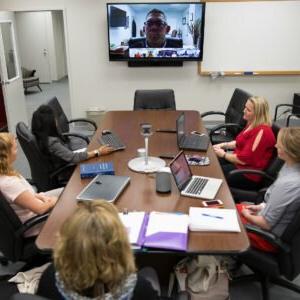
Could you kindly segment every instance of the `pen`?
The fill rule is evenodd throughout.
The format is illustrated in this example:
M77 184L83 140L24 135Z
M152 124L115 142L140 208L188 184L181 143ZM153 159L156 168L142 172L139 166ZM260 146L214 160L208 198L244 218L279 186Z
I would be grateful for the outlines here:
M219 219L223 219L223 217L209 214L205 213L200 214L203 216L216 218Z

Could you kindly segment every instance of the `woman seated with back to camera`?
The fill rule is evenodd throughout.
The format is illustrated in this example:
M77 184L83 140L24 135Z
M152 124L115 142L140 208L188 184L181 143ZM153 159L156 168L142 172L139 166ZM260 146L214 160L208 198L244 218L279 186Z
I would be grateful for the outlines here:
M64 166L68 163L78 163L85 160L92 158L97 157L108 154L114 150L110 147L106 146L100 146L97 150L87 151L87 150L80 152L73 151L69 148L68 139L61 134L59 129L57 125L58 123L55 117L54 111L47 105L42 105L33 113L32 122L32 132L36 137L39 146L42 152L48 156L50 160L53 164L55 168L59 168ZM64 177L69 178L71 174L70 173L63 176Z
M285 163L280 172L276 180L268 189L265 195L264 202L258 205L241 204L237 204L237 208L241 216L242 221L244 224L248 223L256 225L263 229L271 232L279 237L281 236L300 208L300 127L290 127L288 128L282 128L279 132L276 145L279 159L280 157ZM261 250L272 252L276 252L276 248L261 237L252 233L248 233L249 238L252 246Z
M62 191L62 188L49 191L45 193L36 193L31 185L26 180L23 176L14 169L13 164L17 157L17 145L15 137L9 133L0 133L0 191L23 223L34 216L42 214L50 210L55 204L59 195ZM26 232L25 236L27 237L37 235L42 224L38 224Z
M40 281L37 294L52 299L119 299L146 300L159 299L157 293L149 282L138 274L136 272L133 253L129 243L126 230L119 217L117 210L114 205L102 200L80 202L74 214L69 217L61 227L54 249L54 266L50 265L43 274Z
M238 135L235 140L230 142L217 144L213 146L214 150L220 161L225 176L226 178L229 172L235 169L251 169L262 170L266 168L269 164L274 152L275 138L271 125L271 121L268 102L263 97L252 97L247 100L245 105L243 118L245 119L247 123L245 127ZM248 189L256 189L258 184L261 180L261 175L245 174L229 182L230 187L231 186ZM234 150L233 153L225 152L228 150Z

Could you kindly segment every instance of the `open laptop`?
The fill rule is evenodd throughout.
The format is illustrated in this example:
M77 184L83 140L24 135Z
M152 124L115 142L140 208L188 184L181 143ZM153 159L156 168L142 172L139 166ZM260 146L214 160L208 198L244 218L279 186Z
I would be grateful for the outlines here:
M181 151L172 161L170 164L170 168L173 176L175 180L177 186L181 194L185 196L195 197L199 198L208 199L214 199L222 183L222 179L213 178L209 177L197 176L193 176L183 151Z
M209 139L207 135L203 134L204 135L192 134L187 134L185 130L185 116L183 112L177 119L176 122L177 142L179 149L191 150L202 151L207 151L209 144Z
M81 192L77 197L78 201L84 200L88 200L103 199L109 202L114 202L117 198L129 183L130 177L126 176L104 175L97 175Z

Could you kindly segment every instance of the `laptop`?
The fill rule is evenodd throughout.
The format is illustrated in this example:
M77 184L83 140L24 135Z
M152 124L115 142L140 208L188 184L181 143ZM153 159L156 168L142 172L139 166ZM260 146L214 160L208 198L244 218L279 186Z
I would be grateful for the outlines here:
M213 178L209 177L197 176L193 176L183 151L181 151L172 161L170 164L170 168L176 184L181 194L181 195L200 198L207 199L214 199L222 183L222 179Z
M97 175L80 193L77 197L77 200L81 201L82 200L88 200L103 199L111 202L115 201L129 183L131 178L127 176L103 175Z
M177 119L176 122L177 142L179 149L191 150L202 151L207 151L210 142L208 136L204 134L203 135L193 134L187 134L185 130L185 116L183 112Z

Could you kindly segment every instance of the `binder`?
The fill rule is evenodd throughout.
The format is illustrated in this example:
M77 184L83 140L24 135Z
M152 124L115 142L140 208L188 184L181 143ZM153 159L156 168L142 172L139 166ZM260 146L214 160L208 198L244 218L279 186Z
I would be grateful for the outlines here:
M80 175L82 179L87 178L91 178L96 176L97 175L114 175L114 167L112 162L99 162L95 163L88 163L80 164Z
M142 246L152 248L186 251L187 250L188 234L188 226L189 220L188 215L179 213L152 212L148 214L144 212L130 212L126 215L120 214L120 217L127 230L130 242L134 245ZM141 215L143 219L141 222Z

